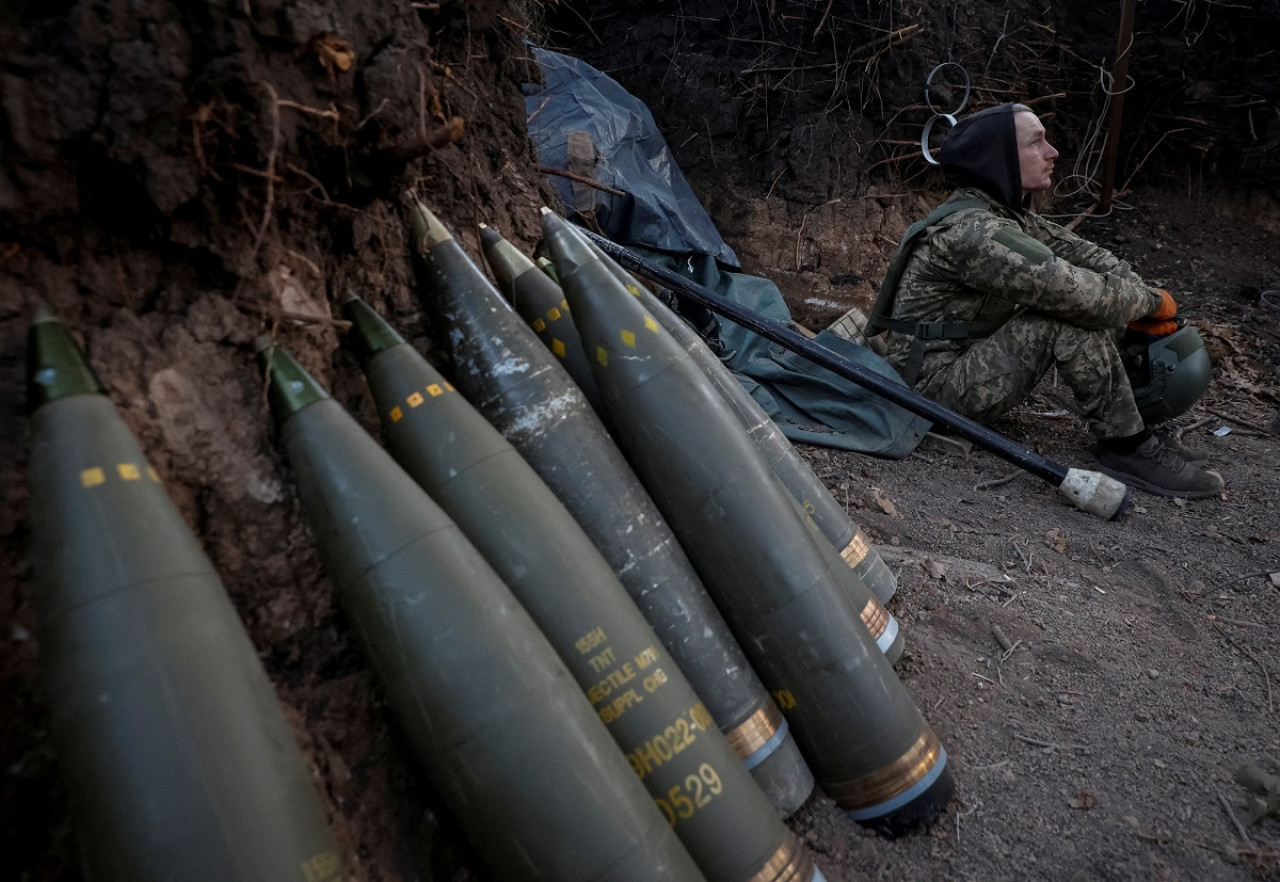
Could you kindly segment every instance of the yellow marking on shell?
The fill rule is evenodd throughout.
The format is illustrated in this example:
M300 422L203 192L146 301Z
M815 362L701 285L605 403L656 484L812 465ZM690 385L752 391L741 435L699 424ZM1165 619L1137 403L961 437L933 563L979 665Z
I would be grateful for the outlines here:
M155 483L161 483L161 479L153 466L148 465L146 470L149 478Z
M541 317L534 320L531 326L537 333L541 333L546 329L546 323Z
M426 391L433 397L437 397L443 394L444 390L439 384L433 384L426 386Z
M569 305L567 304L567 300L562 299L559 305L562 311L566 312L570 312Z
M445 381L443 384L444 388L449 391L456 391L455 387L449 382Z
M552 307L547 313L548 320L555 321L563 317L561 312L557 307Z
M644 321L645 327L650 331L655 334L659 333L659 326L651 316L646 315Z
M636 344L636 337L633 331L622 329L620 334L623 344L630 348L634 348Z
M324 851L310 857L300 865L306 882L334 882L342 878L342 868L340 859L334 851Z
M102 468L98 467L92 467L81 471L80 478L82 486L86 488L90 488L105 483L105 474Z
M597 360L602 366L607 366L608 362L608 351L602 346L598 346L596 353Z
M392 422L395 423L401 420L403 416L403 411L398 405L389 412L389 416Z
M121 463L117 465L117 472L122 480L131 481L139 480L141 477L141 472L137 465L130 463Z
M425 399L421 393L414 392L405 400L411 408L416 408L424 403Z
M636 297L640 297L640 292L639 288L635 285L630 283L626 283L625 286L626 290L632 295Z
M551 349L556 356L562 359L566 356L566 346L560 339L553 339L552 342Z

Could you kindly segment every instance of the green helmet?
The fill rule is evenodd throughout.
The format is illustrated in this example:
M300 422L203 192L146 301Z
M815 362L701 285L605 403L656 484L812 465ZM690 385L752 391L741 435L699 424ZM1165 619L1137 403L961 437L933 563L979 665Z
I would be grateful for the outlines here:
M1169 335L1155 338L1132 333L1127 334L1122 349L1126 369L1139 411L1147 425L1152 425L1183 414L1200 399L1210 383L1211 363L1202 339L1194 326L1188 325Z

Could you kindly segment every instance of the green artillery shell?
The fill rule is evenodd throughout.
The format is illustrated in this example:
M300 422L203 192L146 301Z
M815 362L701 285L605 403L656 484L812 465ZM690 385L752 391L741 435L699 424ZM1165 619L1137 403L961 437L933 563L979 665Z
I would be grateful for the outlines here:
M785 817L799 807L812 791L813 781L781 714L750 667L673 534L576 385L530 329L506 303L429 210L414 199L410 208L411 241L425 278L424 304L446 331L454 367L454 381L470 402L502 433L562 501L611 566L779 813Z
M560 286L490 227L481 227L480 236L498 287L545 344L555 353L607 426L609 421L588 359ZM718 387L726 377L733 387L722 390L728 396L734 388L763 417L747 425L763 452L773 453L774 468L783 479L793 474L802 477L806 472L818 487L804 485L812 495L819 489L835 504L826 488L778 429L695 333L651 294L644 292L680 330L678 341L694 355L710 358L719 373L714 375L707 364L703 366ZM902 653L901 641L896 640L898 622L872 605L867 614L868 621L884 621L889 632L883 645L893 647L893 659ZM611 259L598 252L608 267L640 292L633 279ZM855 538L852 523L838 503L837 507L850 529L848 539ZM705 693L705 687L699 687L699 693ZM859 548L870 548L864 542Z
M490 227L481 225L481 236L485 257L501 292L559 361L582 391L595 412L604 418L605 410L589 363L560 288L556 281Z
M549 276L555 282L559 283L558 275L551 261L544 257L538 257L535 263L537 267Z
M584 240L585 245L627 292L640 299L645 308L666 328L678 346L685 350L724 399L774 473L795 498L797 514L805 522L821 527L811 516L805 493L816 499L820 490L831 506L823 511L839 510L848 528L847 535L840 538L852 540L853 524L779 430L691 328L676 316L659 300L640 286L620 267L590 242ZM891 663L900 657L904 649L904 643L897 620L885 608L858 573L857 579L841 580L840 587L851 592L850 599ZM847 542L835 548L847 548Z
M728 402L775 473L811 519L870 590L880 604L888 603L896 591L896 580L878 552L779 428L698 335L660 300L641 286L621 267L589 241L592 251L632 294L639 296L644 306L690 355Z
M344 878L342 866L306 765L254 648L218 576L64 326L42 309L30 331L31 518L41 657L61 769L68 786L85 866L93 879L144 882L151 880L293 880L311 882Z
M585 346L594 359L597 381L632 463L670 523L766 684L772 689L826 791L856 819L892 832L937 814L954 790L943 749L874 641L840 580L857 578L822 536L792 514L794 502L715 389L688 356L562 220L544 209L544 231Z
M408 344L394 341L395 332L363 301L353 297L344 305L394 457L460 527L508 585L555 648L709 881L778 878L760 874L783 854L802 861L804 854L758 787L610 567L561 502L505 438Z
M458 527L359 425L284 351L267 346L259 353L269 372L271 402L325 565L408 743L496 876L502 879L621 880L637 879L696 880L703 878L536 625Z

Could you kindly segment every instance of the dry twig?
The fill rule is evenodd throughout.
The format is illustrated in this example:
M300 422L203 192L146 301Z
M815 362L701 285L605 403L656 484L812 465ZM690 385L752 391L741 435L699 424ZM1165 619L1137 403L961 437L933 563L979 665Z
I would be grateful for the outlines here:
M279 148L280 135L279 118L279 108L281 104L276 90L270 83L262 82L270 97L270 104L272 139L267 159L267 165L264 175L267 186L262 218L255 235L249 259L250 265L255 260L270 222L274 205L274 197L275 165Z
M819 22L812 35L812 37L817 37L821 31L827 20L833 4L833 0L828 0L825 8Z
M1252 846L1252 842L1244 826L1231 808L1228 801L1221 792L1216 792L1217 797L1228 817L1232 822L1241 838L1247 846Z
M1176 430L1176 436L1179 440L1187 433L1193 431L1206 425L1213 420L1209 417L1204 417L1186 426L1180 428Z
M304 113L334 120L336 122L340 119L340 115L336 108L331 104L329 109L319 109L290 100L286 99L276 99L274 102L277 107L285 107L297 110ZM274 89L271 89L273 96L275 95Z
M1094 213L1098 206L1098 203L1094 203L1067 223L1064 227L1068 230L1073 231L1088 217Z
M1266 426L1211 408L1206 407L1205 410L1209 413L1222 419L1235 424L1258 432L1265 436L1271 434Z
M343 330L351 329L352 323L344 319L338 319L326 316L319 316L303 313L281 310L278 314L281 319L307 324L318 324L330 326Z
M564 170L548 166L538 165L535 169L544 174L548 174L562 177L614 195L624 196L627 194L622 190L601 184L587 177Z
M1009 733L1016 739L1032 745L1044 748L1059 749L1065 749L1087 751L1090 749L1087 745L1069 744L1060 744L1044 741L1026 736L1019 733Z
M1023 473L1023 470L1017 469L1004 476L994 479L982 482L974 486L973 490L977 491L991 488L1005 484L1015 479Z
M1249 622L1230 618L1226 618L1212 613L1208 615L1208 620L1212 622L1222 622L1243 627L1266 627L1260 623Z
M1252 572L1239 576L1218 584L1217 588L1222 588L1248 579L1262 577L1268 577L1276 570L1262 570L1264 571Z

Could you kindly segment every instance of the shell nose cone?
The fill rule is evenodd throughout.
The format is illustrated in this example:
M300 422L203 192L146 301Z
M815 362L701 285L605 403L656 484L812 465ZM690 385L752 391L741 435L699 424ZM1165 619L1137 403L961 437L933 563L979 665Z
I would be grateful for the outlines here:
M37 302L33 311L33 318L28 335L28 410L32 412L47 403L74 395L103 393L104 387L68 329L55 315L46 303Z
M516 278L531 269L535 269L535 264L495 230L487 225L480 224L480 233L485 258L501 290L508 296Z
M385 318L373 309L367 302L353 294L344 302L342 310L345 318L353 324L347 336L347 344L355 353L363 365L367 364L373 357L382 352L404 343L404 339Z
M57 321L56 317L52 309L45 301L37 299L33 303L32 322L33 325L48 322Z
M312 404L329 398L327 391L302 367L292 355L267 335L260 335L255 341L256 355L268 382L267 393L273 415L277 422L282 424L289 416Z
M429 208L410 191L405 191L401 196L408 210L408 221L415 246L419 251L429 249L442 242L454 238L449 231Z
M542 225L545 240L561 278L565 277L578 267L590 261L598 259L592 252L585 241L568 222L543 206L542 211Z

